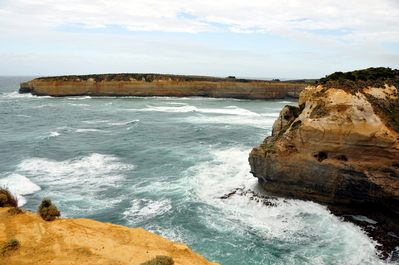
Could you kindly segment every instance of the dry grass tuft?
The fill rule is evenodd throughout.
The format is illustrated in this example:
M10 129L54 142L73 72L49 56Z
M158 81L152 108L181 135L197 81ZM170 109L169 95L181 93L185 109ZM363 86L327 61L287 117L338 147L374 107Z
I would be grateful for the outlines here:
M8 188L6 187L0 187L0 207L13 207L18 208L18 200L16 196L10 192Z
M172 258L168 256L165 256L159 255L154 258L148 261L141 264L139 265L174 265L174 262Z
M38 206L39 213L43 219L43 220L48 221L52 221L61 216L61 214L60 212L55 205L52 205L52 203L50 199L43 199L39 207Z
M9 241L5 242L5 243L2 248L1 253L3 254L7 251L11 250L15 250L19 248L20 246L20 244L18 240L14 239L10 239Z

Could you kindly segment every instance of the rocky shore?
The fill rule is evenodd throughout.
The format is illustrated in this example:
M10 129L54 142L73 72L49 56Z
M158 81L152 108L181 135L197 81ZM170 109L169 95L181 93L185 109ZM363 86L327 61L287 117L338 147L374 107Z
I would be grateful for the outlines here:
M291 97L298 98L300 93L307 85L305 80L294 82L287 82L241 79L237 79L233 77L224 78L191 76L150 74L105 74L101 75L67 76L48 77L38 78L20 84L20 93L29 93L40 96L54 96L56 97L67 96L165 96L186 97L197 96L219 98L258 99L275 99Z
M130 228L108 223L103 223L88 219L57 219L53 221L45 221L36 213L25 211L18 213L8 210L12 208L0 208L0 243L4 246L0 250L0 264L8 265L21 264L127 264L141 264L150 260L159 255L171 257L175 264L186 265L216 265L217 263L209 262L202 256L194 252L184 244L176 243L146 231L140 228ZM18 243L8 248L2 243L13 241Z
M258 179L261 186L269 193L304 199L309 199L328 204L334 213L344 217L355 212L373 215L377 222L388 222L384 237L390 240L391 250L399 245L399 228L398 221L399 212L399 71L386 68L372 68L343 74L339 72L320 80L318 84L307 87L300 95L298 106L286 106L281 112L279 118L274 122L272 134L259 147L254 147L249 156L251 172ZM378 230L369 228L370 233ZM390 236L385 237L390 232Z

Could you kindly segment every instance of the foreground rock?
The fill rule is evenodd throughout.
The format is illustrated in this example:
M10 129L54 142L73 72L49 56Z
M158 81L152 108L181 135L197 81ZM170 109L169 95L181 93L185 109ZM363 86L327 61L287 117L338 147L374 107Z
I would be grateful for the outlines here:
M233 77L227 78L222 78L191 76L163 75L155 74L105 74L103 75L67 76L37 78L28 82L21 83L19 92L42 96L80 96L84 95L93 96L172 96L181 97L198 96L220 98L259 99L275 99L289 97L298 98L300 93L306 86L306 82L285 82L239 79Z
M42 220L38 214L30 212L25 212L18 214L9 213L7 208L0 208L0 244L14 238L19 241L20 247L14 250L6 250L0 254L0 264L108 264L140 264L160 255L173 257L174 263L184 265L191 264L196 265L217 264L208 261L200 255L195 253L184 244L173 242L139 228L129 228L117 225L86 219L59 219L49 222Z

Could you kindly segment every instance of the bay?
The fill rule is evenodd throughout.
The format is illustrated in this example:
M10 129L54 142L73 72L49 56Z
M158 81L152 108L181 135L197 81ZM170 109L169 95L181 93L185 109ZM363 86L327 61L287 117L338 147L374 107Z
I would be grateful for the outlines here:
M140 227L174 241L184 243L209 260L228 265L245 264L387 264L376 256L375 245L360 228L331 214L325 206L307 201L277 198L273 207L253 199L253 194L263 194L255 179L249 172L248 155L253 146L259 145L267 135L271 135L271 127L280 110L287 104L296 105L293 101L281 100L259 101L202 98L142 97L71 97L55 98L18 94L19 82L28 81L35 77L0 77L0 117L1 121L0 140L0 185L6 185L13 191L19 194L21 209L35 211L43 198L50 198L58 208L64 218L88 218L133 227ZM226 199L220 198L238 189L240 191Z

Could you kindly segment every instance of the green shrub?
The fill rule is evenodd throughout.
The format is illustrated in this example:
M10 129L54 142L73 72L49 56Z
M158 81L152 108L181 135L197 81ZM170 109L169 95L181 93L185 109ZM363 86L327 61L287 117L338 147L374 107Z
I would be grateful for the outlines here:
M0 207L13 207L18 208L18 200L16 196L11 193L7 187L0 187Z
M19 248L20 246L20 244L18 240L14 239L10 239L9 241L5 242L5 243L2 248L2 253L6 252L8 250L15 250Z
M360 89L365 88L369 86L378 87L382 87L386 84L391 85L398 87L399 85L399 70L388 68L382 67L372 68L374 67L366 69L353 71L344 73L342 72L336 72L332 74L318 80L315 84L321 84L328 88L334 87L335 88L345 89L354 94Z
M52 221L61 216L60 212L57 208L56 206L52 205L52 203L50 199L43 199L39 207L38 206L39 213L43 219L43 220L48 221Z
M154 258L148 261L141 264L139 265L174 265L174 262L172 258L167 256L166 256L159 255Z

